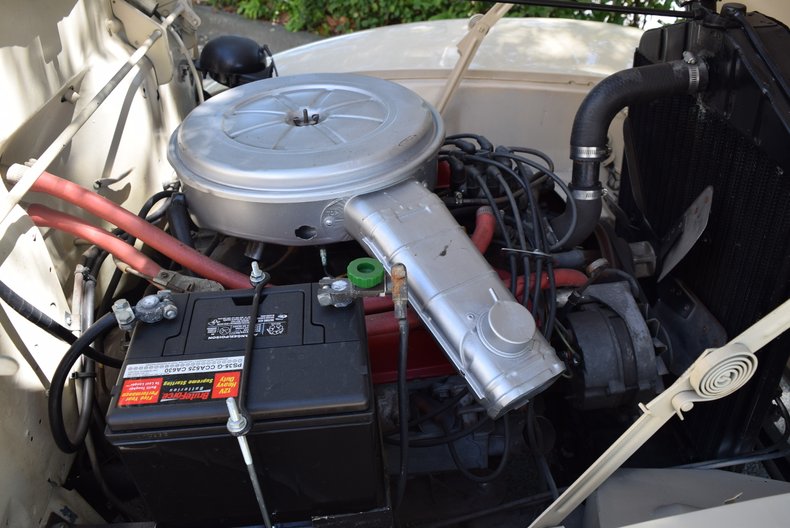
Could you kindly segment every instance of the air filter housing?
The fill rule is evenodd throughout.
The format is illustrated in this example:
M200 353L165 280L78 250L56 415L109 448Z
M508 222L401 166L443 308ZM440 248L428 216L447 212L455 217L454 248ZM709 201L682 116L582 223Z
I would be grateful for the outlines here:
M444 136L442 121L436 110L408 88L386 80L350 74L311 74L263 80L237 87L212 98L191 112L172 136L168 156L183 184L191 210L200 226L248 239L291 245L323 244L349 239L343 220L343 208L347 198L387 188L408 179L417 179L432 187L436 177L436 156Z

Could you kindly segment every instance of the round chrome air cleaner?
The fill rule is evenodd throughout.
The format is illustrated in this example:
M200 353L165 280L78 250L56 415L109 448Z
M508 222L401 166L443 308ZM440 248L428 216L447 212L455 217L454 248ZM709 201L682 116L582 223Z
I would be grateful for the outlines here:
M407 179L416 179L433 186L436 175L436 156L444 137L442 121L435 109L416 94L401 85L381 79L349 74L312 74L262 80L232 89L210 99L190 113L171 138L168 158L179 176L191 210L200 226L248 239L291 245L309 245L347 240L343 211L345 203L351 197L388 188Z

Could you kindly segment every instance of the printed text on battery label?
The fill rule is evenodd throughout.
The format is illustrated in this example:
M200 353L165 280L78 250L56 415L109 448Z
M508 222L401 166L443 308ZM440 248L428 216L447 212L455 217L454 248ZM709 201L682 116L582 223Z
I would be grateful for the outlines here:
M190 373L215 372L241 370L244 365L244 356L218 358L147 363L133 364L128 364L124 372L124 378L138 378L143 377Z
M206 339L211 340L246 338L249 333L249 316L229 316L225 317L211 317L206 323ZM284 313L276 314L262 314L258 316L253 332L255 336L278 336L287 334L288 328L288 314Z

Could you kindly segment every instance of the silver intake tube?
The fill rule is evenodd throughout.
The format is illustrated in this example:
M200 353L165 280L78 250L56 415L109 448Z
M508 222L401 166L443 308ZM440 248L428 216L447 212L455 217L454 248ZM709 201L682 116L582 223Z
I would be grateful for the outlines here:
M384 190L351 198L345 206L345 225L351 235L389 270L394 263L403 263L408 271L409 301L491 417L495 418L520 405L545 388L566 368L543 335L536 328L535 322L528 310L518 303L438 197L417 181L408 181Z

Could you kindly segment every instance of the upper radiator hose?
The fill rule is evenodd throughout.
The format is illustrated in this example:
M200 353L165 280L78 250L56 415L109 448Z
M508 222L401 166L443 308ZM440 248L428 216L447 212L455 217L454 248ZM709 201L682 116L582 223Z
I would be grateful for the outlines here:
M552 222L557 238L562 240L570 229L574 230L563 246L569 248L579 244L591 234L600 216L602 205L602 189L599 179L600 163L608 156L607 133L612 120L621 109L632 104L646 102L662 97L686 93L693 94L701 91L707 86L708 72L705 64L688 52L684 52L684 59L623 70L607 77L594 87L584 99L575 116L571 136L570 157L573 161L572 179L569 187L577 209L577 221L573 224L570 208Z

